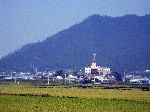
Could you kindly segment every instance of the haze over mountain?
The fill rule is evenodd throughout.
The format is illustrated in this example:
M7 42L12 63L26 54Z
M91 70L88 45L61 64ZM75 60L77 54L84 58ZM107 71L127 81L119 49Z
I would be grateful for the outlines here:
M121 71L125 69L130 71L135 70L141 70L150 69L150 15L140 16L132 15L128 15L120 17L112 17L96 15L90 16L82 22L79 23L72 26L67 29L63 30L41 42L26 45L21 48L13 53L8 55L0 60L0 70L2 71L7 70L28 71L33 69L33 66L38 68L39 70L43 70L47 68L51 69L74 68L82 68L86 66L90 66L91 61L93 57L92 56L93 52L96 52L97 65L102 66L106 66L116 71Z

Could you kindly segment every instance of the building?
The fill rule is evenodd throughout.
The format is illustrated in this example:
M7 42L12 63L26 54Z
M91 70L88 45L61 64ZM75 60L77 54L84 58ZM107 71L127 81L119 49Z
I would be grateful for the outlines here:
M105 67L97 66L95 57L96 55L96 53L93 54L94 57L92 61L92 63L90 67L85 67L85 74L87 75L91 74L100 75L106 75L111 73L110 68Z

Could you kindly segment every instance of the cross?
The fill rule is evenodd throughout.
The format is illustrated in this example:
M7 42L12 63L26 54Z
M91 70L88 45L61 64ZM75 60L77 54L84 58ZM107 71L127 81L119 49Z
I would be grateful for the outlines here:
M93 55L94 57L94 61L95 59L96 53L94 53Z

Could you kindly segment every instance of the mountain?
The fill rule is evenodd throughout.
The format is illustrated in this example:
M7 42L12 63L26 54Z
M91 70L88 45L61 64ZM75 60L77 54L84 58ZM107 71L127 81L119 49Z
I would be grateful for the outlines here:
M113 71L121 71L125 69L129 71L150 69L150 15L141 16L133 15L126 15L121 17L117 17L101 16L97 14L90 16L78 24L72 26L67 29L63 30L41 42L30 44L24 45L21 49L17 50L13 53L7 55L0 60L0 71L8 70L27 71L32 70L33 66L38 68L39 70L43 70L48 68L50 69L77 68L82 68L86 66L90 66L93 55L92 57L93 52L96 52L97 65L110 67Z

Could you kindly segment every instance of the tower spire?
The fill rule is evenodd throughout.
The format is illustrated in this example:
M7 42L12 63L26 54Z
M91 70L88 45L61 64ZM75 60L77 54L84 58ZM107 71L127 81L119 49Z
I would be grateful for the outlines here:
M93 60L96 60L96 53L94 51L93 56L94 57Z
M96 53L94 51L93 56L92 67L95 68L96 68Z

